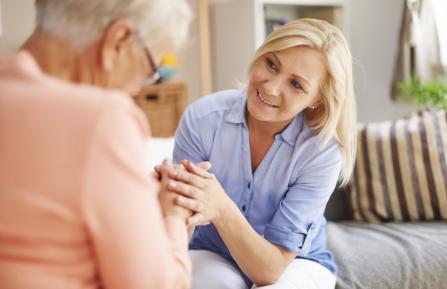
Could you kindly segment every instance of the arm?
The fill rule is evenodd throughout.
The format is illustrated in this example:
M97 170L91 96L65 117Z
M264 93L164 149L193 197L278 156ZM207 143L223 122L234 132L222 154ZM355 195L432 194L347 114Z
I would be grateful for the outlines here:
M196 225L208 222L212 222L234 258L246 275L258 286L263 286L275 283L289 263L296 257L296 253L287 251L283 248L268 241L256 232L241 213L239 209L228 196L224 191L213 174L206 175L204 171L188 162L182 162L189 172L171 170L169 173L171 178L176 179L177 182L170 181L168 188L181 194L186 197L177 197L176 201L179 205L192 210L197 213L189 219L189 225ZM202 177L198 176L199 173Z
M178 164L182 159L187 159L203 169L207 172L211 167L211 163L209 163L202 144L202 139L200 135L201 130L198 127L198 121L193 116L193 105L192 105L186 109L178 126L175 137L175 143L173 155L173 162ZM206 221L201 223L193 224L188 224L188 240L190 241L194 235L195 227L198 225L204 225L210 223Z
M256 232L241 213L236 205L232 202L228 206L225 214L215 220L213 223L230 252L233 257L244 272L258 287L270 285L275 283L281 275L290 262L296 257L296 253L290 252L283 248L270 242Z
M103 110L99 118L89 154L81 207L85 217L86 229L92 244L92 250L96 256L97 268L105 288L188 288L190 280L190 266L187 249L187 235L185 222L180 215L168 214L163 218L158 201L159 184L155 179L147 177L144 172L143 156L144 120L136 109L128 103L121 103L112 105L108 102L109 106Z
M178 172L176 176L179 182L169 188L176 190L184 196L176 198L179 204L199 213L189 219L193 223L199 221L198 219L211 220L234 258L241 268L256 285L266 285L275 283L292 259L298 254L306 254L310 247L311 241L316 233L317 224L323 213L327 202L337 180L341 164L337 148L331 148L314 159L312 163L302 168L302 172L296 183L290 187L284 198L281 202L271 222L266 225L264 236L260 236L251 226L236 206L229 198L213 175L205 179L198 177L196 171L199 169L186 162L184 164L190 174L183 172Z

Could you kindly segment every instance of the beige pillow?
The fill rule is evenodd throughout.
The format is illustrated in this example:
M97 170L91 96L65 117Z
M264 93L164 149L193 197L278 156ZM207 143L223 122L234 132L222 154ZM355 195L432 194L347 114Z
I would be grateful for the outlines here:
M435 112L424 111L409 118L376 123L360 124L358 128L358 145L356 165L351 182L351 192L350 197L353 214L355 220L372 222L393 221L447 220L447 113L443 111Z

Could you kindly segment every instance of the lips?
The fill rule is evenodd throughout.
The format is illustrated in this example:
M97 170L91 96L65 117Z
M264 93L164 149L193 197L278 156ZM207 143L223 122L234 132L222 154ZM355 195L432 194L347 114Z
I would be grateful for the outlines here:
M256 95L259 100L264 104L270 107L275 108L279 108L279 106L274 104L270 102L264 97L262 95L259 91L259 90L256 89Z

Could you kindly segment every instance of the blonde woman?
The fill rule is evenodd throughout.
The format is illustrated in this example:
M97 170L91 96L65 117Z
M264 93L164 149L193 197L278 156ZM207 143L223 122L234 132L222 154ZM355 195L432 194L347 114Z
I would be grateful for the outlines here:
M129 96L138 92L146 79L156 81L156 69L153 58L163 52L159 47L184 39L191 16L187 2L182 0L36 0L37 28L18 53L0 58L0 287L9 289L22 288L65 288L170 289L189 288L191 268L188 252L186 219L190 212L174 205L171 197L156 179L147 176L144 163L144 145L149 132L145 118Z
M351 55L345 39L339 29L322 20L300 19L280 27L270 35L256 52L250 70L250 79L247 89L223 91L201 99L188 108L177 131L174 160L182 163L185 170L167 166L162 167L172 177L167 188L178 193L177 204L196 213L188 219L191 226L197 225L190 244L190 254L193 264L193 289L250 288L254 282L254 287L289 289L289 288L324 289L334 288L336 268L332 255L325 247L325 220L323 213L327 202L338 181L345 184L350 176L354 164L356 115L352 79ZM192 164L208 160L212 165L210 174Z

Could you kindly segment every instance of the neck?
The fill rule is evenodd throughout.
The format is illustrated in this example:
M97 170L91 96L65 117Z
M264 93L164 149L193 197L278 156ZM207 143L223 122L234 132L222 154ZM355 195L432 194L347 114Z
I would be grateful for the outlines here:
M66 41L37 29L24 44L22 48L30 53L36 61L43 72L54 77L76 83L93 83L93 76L90 62L94 64L94 59L88 58L88 49L76 49Z
M261 121L256 119L252 117L248 111L246 112L247 118L247 125L249 129L250 132L269 138L273 138L278 134L282 132L290 123L292 120L277 122Z

